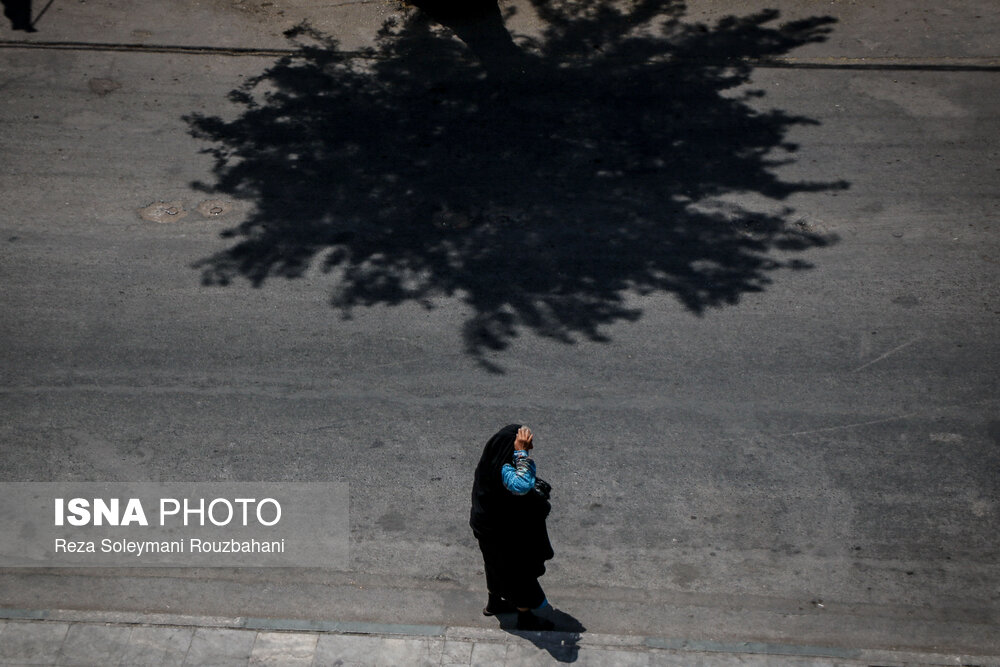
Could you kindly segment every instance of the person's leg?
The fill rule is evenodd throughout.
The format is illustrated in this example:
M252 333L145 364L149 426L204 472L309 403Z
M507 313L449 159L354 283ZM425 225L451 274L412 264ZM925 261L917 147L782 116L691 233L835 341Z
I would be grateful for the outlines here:
M517 628L521 630L532 630L537 631L552 630L555 626L550 620L537 616L533 612L541 610L549 605L544 592L536 577L519 580L513 600L518 609Z
M488 601L483 610L483 615L490 616L500 613L513 613L517 608L506 599L505 593L509 576L505 569L506 561L502 546L493 543L487 539L479 538L479 544L484 560L484 567L486 576L488 595Z

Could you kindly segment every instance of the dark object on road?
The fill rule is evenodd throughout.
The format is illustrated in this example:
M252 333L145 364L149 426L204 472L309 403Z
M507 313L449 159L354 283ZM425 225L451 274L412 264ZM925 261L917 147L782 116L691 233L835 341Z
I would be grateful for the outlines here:
M518 612L518 630L550 630L553 626L552 622L534 615L532 611L548 606L538 579L545 571L544 562L554 555L547 533L545 521L550 509L546 494L536 492L535 465L527 455L533 445L531 430L514 423L504 427L487 441L475 473L470 524L483 553L489 598L484 615Z
M13 30L23 30L27 32L36 32L31 20L31 0L1 0L4 7L4 14L10 21Z

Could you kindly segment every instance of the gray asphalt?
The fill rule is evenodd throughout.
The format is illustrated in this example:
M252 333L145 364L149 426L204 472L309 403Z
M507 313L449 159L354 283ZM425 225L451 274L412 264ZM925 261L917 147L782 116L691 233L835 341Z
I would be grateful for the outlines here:
M145 2L54 2L29 34L0 28L0 341L0 477L6 481L272 480L347 481L352 489L350 570L7 570L0 572L0 606L484 626L482 566L466 520L472 472L487 436L514 420L535 429L539 471L554 487L550 532L556 555L543 582L551 600L593 632L871 648L1000 654L998 314L1000 171L1000 19L989 2L906 3L906 9L783 1L776 21L716 25L725 3L691 2L674 33L620 48L571 12L582 38L519 2L505 24L533 57L513 68L510 53L485 65L517 76L487 97L469 49L499 38L491 27L444 16L473 46L424 32L437 24L388 1L308 8L305 3L177 2L169 17ZM334 38L345 51L381 48L349 69L312 50L282 65L278 51L298 48L281 34L305 18L316 28L299 43ZM229 93L261 74L261 117ZM780 22L822 15L836 20L774 30ZM375 42L381 24L394 16L400 33ZM666 50L678 59L656 70L647 59ZM347 255L323 266L335 245ZM562 79L550 67L569 62Z

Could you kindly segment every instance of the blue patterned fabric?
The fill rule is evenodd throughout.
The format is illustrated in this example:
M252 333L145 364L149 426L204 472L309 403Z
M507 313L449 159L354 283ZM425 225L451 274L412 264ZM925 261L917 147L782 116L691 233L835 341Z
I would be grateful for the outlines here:
M514 450L514 464L507 463L503 465L501 472L504 486L513 494L523 496L534 488L536 479L536 464L528 455L526 451L520 450Z

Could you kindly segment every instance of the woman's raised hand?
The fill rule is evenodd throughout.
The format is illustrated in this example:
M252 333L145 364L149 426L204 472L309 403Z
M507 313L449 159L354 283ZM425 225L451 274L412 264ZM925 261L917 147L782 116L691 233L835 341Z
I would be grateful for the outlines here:
M529 428L525 426L521 426L516 435L514 444L515 450L522 450L527 451L533 448L532 439L533 441L533 434Z

